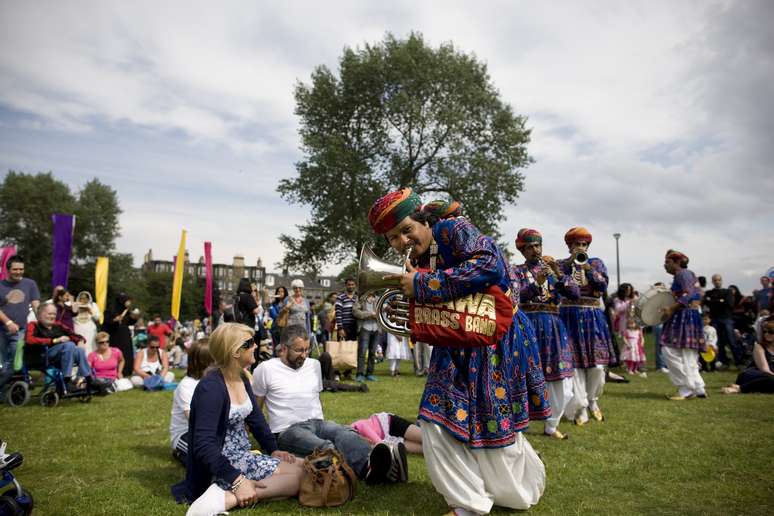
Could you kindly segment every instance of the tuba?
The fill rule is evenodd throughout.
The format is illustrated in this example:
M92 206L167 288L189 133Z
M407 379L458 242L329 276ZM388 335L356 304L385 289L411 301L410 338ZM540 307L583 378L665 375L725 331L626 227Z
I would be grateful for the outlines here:
M401 266L390 264L380 260L368 246L364 246L361 252L357 275L358 283L358 291L364 296L373 292L386 289L378 298L376 305L377 323L386 331L399 337L406 337L410 335L409 318L409 302L400 289L400 279L385 279L385 275L401 275L406 272L405 263L412 251L413 247L408 248Z

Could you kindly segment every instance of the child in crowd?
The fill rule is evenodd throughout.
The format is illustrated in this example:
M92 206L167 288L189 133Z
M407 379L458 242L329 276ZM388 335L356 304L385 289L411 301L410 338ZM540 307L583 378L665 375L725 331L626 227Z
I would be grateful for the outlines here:
M646 378L647 374L644 369L646 361L646 357L644 349L644 340L642 331L633 318L628 318L627 325L623 333L624 346L621 355L621 360L625 362L628 373L633 375L639 373L641 377Z
M718 349L717 344L718 340L717 331L711 324L711 318L709 313L705 313L702 318L703 322L703 334L707 347L708 353L712 348L712 352L710 353L713 357L711 361L706 361L704 352L699 354L699 358L702 370L706 372L714 372L716 369L716 356Z

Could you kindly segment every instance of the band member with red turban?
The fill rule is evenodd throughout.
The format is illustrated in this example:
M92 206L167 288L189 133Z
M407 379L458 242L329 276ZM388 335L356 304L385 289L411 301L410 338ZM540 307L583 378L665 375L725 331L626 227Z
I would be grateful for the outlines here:
M668 397L670 400L679 401L695 397L706 398L705 385L699 370L698 353L706 350L703 332L703 326L700 312L701 296L697 278L693 272L687 269L689 259L685 254L671 249L666 253L664 265L665 270L674 277L671 290L675 298L675 304L663 310L668 317L663 326L661 336L662 354L667 364L670 379L678 390L676 394Z
M545 487L545 467L523 434L530 419L546 418L550 413L539 356L529 341L531 330L527 330L512 299L502 295L507 305L507 330L496 344L479 347L453 347L434 341L429 371L419 410L425 460L432 483L456 514L486 514L495 505L524 510L537 503ZM418 209L421 200L408 188L387 194L375 202L369 213L369 222L376 233L384 235L392 248L401 253L412 247L407 273L398 276L404 294L415 302L454 305L451 301L499 288L504 293L511 289L508 264L493 239L484 235L465 217L439 218Z
M534 229L523 228L519 231L515 242L517 248L525 258L525 263L511 266L512 279L517 282L520 295L520 308L529 318L535 331L544 375L548 388L552 412L550 417L545 421L544 434L557 439L565 439L569 436L559 431L558 426L566 406L573 397L573 358L565 326L559 315L559 301L564 298L571 300L580 298L580 289L570 275L563 275L554 258L542 255L542 234Z
M601 259L589 257L587 253L593 237L585 227L573 227L565 235L565 240L570 252L570 257L560 262L560 270L566 276L571 276L580 288L580 298L573 300L566 298L561 303L560 314L567 330L571 348L573 352L573 365L575 369L573 380L574 395L566 410L567 417L573 417L576 425L587 424L589 410L594 419L601 422L605 419L597 402L603 391L605 380L605 367L610 361L612 342L601 298L607 290L608 278L606 267Z

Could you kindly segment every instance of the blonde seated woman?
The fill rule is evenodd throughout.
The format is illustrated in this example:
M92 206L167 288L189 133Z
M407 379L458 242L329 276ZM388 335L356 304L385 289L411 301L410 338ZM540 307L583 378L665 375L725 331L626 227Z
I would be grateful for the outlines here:
M245 372L254 362L254 330L239 323L222 323L209 337L209 347L215 366L206 372L195 389L190 406L188 460L185 480L172 487L172 493L178 502L193 502L186 516L213 515L237 507L247 507L259 501L297 496L304 472L303 462L291 454L278 450L276 440L253 396ZM246 429L246 425L260 445L263 454L252 453Z

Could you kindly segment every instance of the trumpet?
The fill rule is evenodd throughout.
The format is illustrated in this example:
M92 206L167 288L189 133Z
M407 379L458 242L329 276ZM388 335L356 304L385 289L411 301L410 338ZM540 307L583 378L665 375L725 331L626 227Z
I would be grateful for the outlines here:
M573 260L575 265L580 266L585 265L588 261L588 254L582 251L577 253L573 256Z
M400 337L406 337L410 335L409 315L409 302L400 289L400 278L384 279L389 275L403 275L406 271L406 262L409 258L413 250L413 245L407 248L403 261L400 266L387 263L378 258L368 246L364 246L361 253L358 269L358 289L363 295L383 289L388 289L378 297L376 304L376 321L386 331Z

